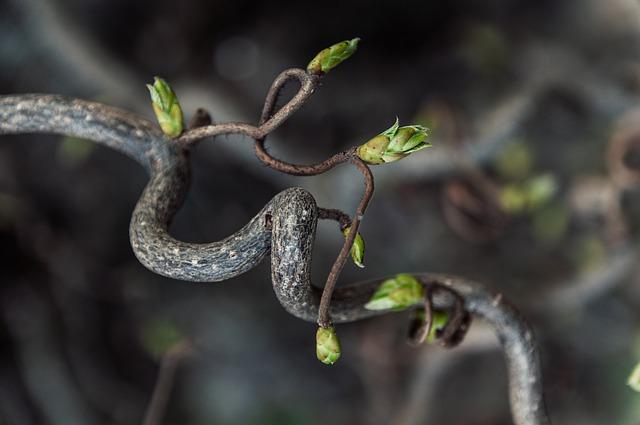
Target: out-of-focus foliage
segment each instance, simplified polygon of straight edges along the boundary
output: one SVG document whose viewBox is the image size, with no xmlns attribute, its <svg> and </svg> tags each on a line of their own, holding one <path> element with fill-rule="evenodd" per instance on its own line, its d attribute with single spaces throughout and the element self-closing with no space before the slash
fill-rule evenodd
<svg viewBox="0 0 640 425">
<path fill-rule="evenodd" d="M 632 142 L 639 133 L 640 121 L 633 112 L 640 104 L 640 6 L 636 0 L 529 1 L 525 0 L 414 2 L 403 4 L 344 2 L 339 9 L 293 1 L 259 6 L 251 2 L 79 0 L 24 1 L 0 1 L 0 93 L 54 93 L 88 99 L 135 111 L 156 123 L 143 83 L 158 73 L 172 83 L 187 121 L 198 106 L 210 109 L 214 120 L 256 122 L 268 87 L 281 69 L 303 66 L 322 47 L 355 34 L 363 38 L 358 54 L 327 74 L 309 103 L 268 139 L 267 146 L 279 159 L 311 164 L 367 140 L 395 117 L 430 128 L 433 147 L 376 170 L 376 191 L 360 230 L 367 238 L 367 268 L 345 267 L 341 283 L 421 271 L 458 274 L 487 284 L 513 302 L 531 322 L 542 345 L 543 376 L 549 410 L 559 424 L 638 424 L 638 396 L 625 383 L 640 354 L 635 346 L 640 325 L 636 248 L 640 229 L 640 193 L 634 183 L 634 152 L 623 152 L 626 166 L 616 175 L 610 149 L 612 141 Z M 273 295 L 268 264 L 230 281 L 204 285 L 179 282 L 153 275 L 137 262 L 128 243 L 130 215 L 148 179 L 136 163 L 103 147 L 52 136 L 4 136 L 0 141 L 0 314 L 3 346 L 0 373 L 0 420 L 14 425 L 139 423 L 157 377 L 157 356 L 182 337 L 197 340 L 202 353 L 180 366 L 165 423 L 215 424 L 327 423 L 337 424 L 510 423 L 502 357 L 475 321 L 465 342 L 450 353 L 428 345 L 418 350 L 405 346 L 407 312 L 337 328 L 346 353 L 334 367 L 326 368 L 313 357 L 312 327 L 285 314 Z M 170 231 L 178 238 L 203 243 L 219 239 L 242 227 L 270 198 L 285 187 L 302 186 L 313 193 L 321 207 L 351 210 L 363 192 L 359 178 L 345 167 L 317 177 L 302 179 L 278 175 L 258 164 L 249 140 L 232 136 L 203 141 L 192 153 L 192 188 Z M 313 282 L 323 282 L 344 237 L 322 222 L 314 250 Z M 442 200 L 454 182 L 459 229 L 453 229 Z M 278 105 L 282 105 L 295 88 L 287 87 Z"/>
</svg>

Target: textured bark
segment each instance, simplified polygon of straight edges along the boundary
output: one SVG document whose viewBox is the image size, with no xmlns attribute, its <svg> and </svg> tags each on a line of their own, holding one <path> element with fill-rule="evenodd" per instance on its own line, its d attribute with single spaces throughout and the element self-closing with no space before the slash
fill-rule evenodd
<svg viewBox="0 0 640 425">
<path fill-rule="evenodd" d="M 304 320 L 316 321 L 321 292 L 311 284 L 309 272 L 319 210 L 312 195 L 302 188 L 290 188 L 278 194 L 244 227 L 224 240 L 205 244 L 179 242 L 169 234 L 168 229 L 173 217 L 182 204 L 187 192 L 190 172 L 186 140 L 191 141 L 198 139 L 193 134 L 181 141 L 167 139 L 154 124 L 121 110 L 96 103 L 50 95 L 0 96 L 0 134 L 49 133 L 85 138 L 117 150 L 133 158 L 149 172 L 150 180 L 134 210 L 130 226 L 130 238 L 134 253 L 145 266 L 155 273 L 181 280 L 208 282 L 225 280 L 244 273 L 257 265 L 271 251 L 272 281 L 278 300 L 289 313 Z M 457 292 L 464 300 L 465 309 L 488 322 L 494 329 L 502 344 L 508 368 L 510 397 L 514 421 L 518 425 L 544 425 L 549 423 L 544 407 L 537 347 L 532 331 L 520 314 L 499 295 L 494 295 L 482 285 L 461 278 L 439 275 L 422 274 L 416 275 L 424 285 L 436 282 Z M 363 307 L 383 279 L 338 287 L 333 294 L 330 313 L 334 322 L 348 322 L 386 313 L 367 310 Z M 258 139 L 266 133 L 248 134 L 257 129 L 244 123 L 217 127 L 203 127 L 207 136 L 240 131 Z M 435 294 L 433 301 L 435 308 L 449 308 L 453 301 L 451 296 Z"/>
</svg>

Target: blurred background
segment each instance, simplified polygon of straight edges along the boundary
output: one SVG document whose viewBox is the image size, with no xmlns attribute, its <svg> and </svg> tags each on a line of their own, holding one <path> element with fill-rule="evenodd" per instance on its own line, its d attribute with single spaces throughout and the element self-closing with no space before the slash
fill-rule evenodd
<svg viewBox="0 0 640 425">
<path fill-rule="evenodd" d="M 395 164 L 374 168 L 377 189 L 361 228 L 367 247 L 364 271 L 347 263 L 341 283 L 410 271 L 448 272 L 486 283 L 513 301 L 532 323 L 539 338 L 548 409 L 554 424 L 640 424 L 640 396 L 624 384 L 640 353 L 640 299 L 637 243 L 640 233 L 640 4 L 635 0 L 477 0 L 315 3 L 293 2 L 126 0 L 0 0 L 0 93 L 55 93 L 104 102 L 153 118 L 145 85 L 157 74 L 173 84 L 188 117 L 200 105 L 210 110 L 215 121 L 257 121 L 269 83 L 285 67 L 304 66 L 319 50 L 335 42 L 357 36 L 363 38 L 358 53 L 327 76 L 311 101 L 269 139 L 270 152 L 291 162 L 312 163 L 364 141 L 390 126 L 397 115 L 402 123 L 420 123 L 433 128 L 432 147 Z M 83 140 L 43 135 L 3 137 L 0 146 L 0 425 L 140 424 L 150 399 L 163 353 L 179 340 L 196 340 L 198 350 L 181 361 L 163 424 L 510 424 L 505 367 L 496 339 L 482 322 L 475 322 L 464 344 L 449 352 L 435 345 L 417 349 L 406 345 L 407 315 L 402 313 L 339 327 L 344 357 L 331 368 L 315 360 L 315 326 L 286 315 L 271 292 L 268 262 L 240 277 L 216 285 L 187 283 L 156 276 L 137 263 L 128 242 L 128 218 L 148 178 L 140 166 L 122 155 Z M 318 177 L 297 178 L 275 173 L 255 160 L 250 140 L 226 137 L 200 144 L 193 156 L 193 185 L 171 231 L 180 239 L 196 242 L 219 240 L 238 229 L 281 189 L 299 185 L 311 191 L 321 206 L 353 211 L 363 190 L 360 175 L 347 166 Z M 313 268 L 314 283 L 322 284 L 343 240 L 334 223 L 320 223 Z"/>
</svg>

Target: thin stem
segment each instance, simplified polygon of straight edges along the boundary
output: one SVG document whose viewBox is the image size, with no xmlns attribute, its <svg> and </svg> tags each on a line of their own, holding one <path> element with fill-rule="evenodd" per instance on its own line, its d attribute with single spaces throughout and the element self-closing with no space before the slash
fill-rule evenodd
<svg viewBox="0 0 640 425">
<path fill-rule="evenodd" d="M 265 149 L 266 133 L 264 136 L 255 138 L 254 149 L 257 157 L 266 165 L 278 171 L 288 174 L 299 176 L 309 176 L 321 174 L 330 170 L 341 163 L 350 162 L 362 173 L 365 179 L 365 192 L 351 222 L 350 230 L 328 275 L 322 295 L 318 313 L 318 324 L 325 328 L 331 325 L 329 310 L 332 296 L 338 278 L 345 264 L 358 231 L 359 225 L 373 193 L 374 187 L 374 178 L 369 168 L 356 154 L 356 146 L 343 152 L 339 153 L 320 163 L 312 165 L 301 165 L 289 163 L 273 157 Z M 260 119 L 261 127 L 269 123 L 294 101 L 303 92 L 311 94 L 319 80 L 319 76 L 312 76 L 304 71 L 295 69 L 283 72 L 273 82 L 267 94 Z M 278 97 L 285 84 L 292 79 L 299 79 L 301 87 L 299 91 L 283 108 L 274 113 Z"/>
<path fill-rule="evenodd" d="M 305 320 L 312 321 L 318 318 L 317 293 L 310 283 L 309 270 L 315 226 L 314 216 L 303 218 L 298 211 L 316 211 L 315 199 L 301 188 L 291 188 L 278 195 L 240 231 L 222 241 L 203 245 L 184 243 L 171 238 L 167 231 L 168 224 L 181 204 L 186 192 L 190 165 L 184 152 L 164 137 L 156 125 L 120 110 L 91 102 L 46 95 L 24 95 L 20 96 L 0 96 L 0 134 L 43 133 L 65 134 L 89 139 L 127 154 L 144 166 L 151 176 L 151 180 L 139 200 L 133 215 L 130 230 L 132 246 L 140 261 L 154 272 L 178 279 L 209 282 L 229 279 L 256 266 L 268 252 L 272 252 L 272 281 L 279 301 L 287 311 Z M 503 347 L 509 376 L 509 389 L 514 422 L 518 425 L 548 425 L 542 394 L 538 347 L 531 328 L 518 312 L 502 296 L 491 293 L 486 287 L 461 278 L 422 274 L 416 276 L 425 286 L 437 282 L 460 295 L 468 312 L 486 320 L 495 330 Z M 324 312 L 321 317 L 328 321 L 327 309 L 333 294 L 331 314 L 337 323 L 348 322 L 386 313 L 368 310 L 364 307 L 382 281 L 378 280 L 343 286 L 333 291 L 335 280 L 327 284 L 322 299 Z M 366 164 L 353 155 L 350 160 L 364 174 L 367 187 L 354 218 L 352 237 L 356 234 L 358 225 L 373 191 L 373 178 Z M 451 294 L 435 293 L 432 300 L 435 309 L 452 307 Z M 233 123 L 222 125 L 239 133 L 259 135 L 254 126 Z M 351 240 L 347 241 L 332 271 L 342 268 Z M 274 214 L 274 227 L 264 225 L 266 214 Z"/>
<path fill-rule="evenodd" d="M 229 122 L 190 129 L 185 132 L 178 138 L 173 140 L 180 146 L 187 147 L 192 145 L 196 142 L 204 138 L 230 134 L 240 134 L 245 135 L 251 138 L 255 138 L 264 137 L 265 133 L 265 129 L 261 127 L 256 127 L 250 124 L 234 122 Z"/>
<path fill-rule="evenodd" d="M 296 78 L 300 81 L 301 85 L 300 89 L 289 102 L 275 113 L 267 120 L 261 121 L 260 127 L 257 127 L 242 123 L 230 123 L 211 125 L 188 130 L 177 139 L 178 144 L 186 147 L 204 138 L 216 136 L 224 134 L 243 134 L 254 139 L 262 139 L 277 128 L 304 104 L 313 93 L 319 79 L 318 76 L 307 74 L 303 69 L 289 69 L 280 74 L 276 80 L 281 79 L 285 81 L 292 78 Z"/>
<path fill-rule="evenodd" d="M 349 232 L 337 257 L 330 271 L 325 284 L 318 311 L 318 325 L 325 328 L 331 326 L 331 320 L 329 312 L 332 296 L 339 276 L 347 259 L 357 233 L 362 218 L 374 191 L 374 180 L 370 168 L 357 156 L 353 155 L 350 160 L 363 175 L 365 179 L 365 192 L 356 210 L 356 214 L 352 221 Z"/>
<path fill-rule="evenodd" d="M 355 155 L 355 147 L 334 155 L 321 163 L 309 165 L 301 165 L 289 163 L 272 157 L 263 147 L 256 144 L 255 149 L 256 155 L 261 162 L 279 172 L 296 176 L 312 176 L 324 173 L 343 163 L 349 162 L 351 157 Z"/>
<path fill-rule="evenodd" d="M 433 325 L 433 306 L 431 286 L 429 285 L 425 285 L 425 292 L 423 305 L 425 318 L 419 321 L 417 327 L 410 329 L 409 342 L 411 345 L 418 346 L 424 343 L 430 332 Z"/>
<path fill-rule="evenodd" d="M 168 350 L 163 356 L 158 376 L 149 405 L 145 414 L 143 425 L 160 425 L 164 416 L 169 398 L 173 385 L 177 368 L 181 360 L 193 352 L 193 342 L 186 340 L 177 344 Z"/>
<path fill-rule="evenodd" d="M 320 76 L 312 75 L 300 69 L 289 69 L 281 73 L 273 82 L 267 93 L 261 114 L 260 123 L 261 128 L 269 123 L 276 117 L 282 114 L 282 110 L 290 109 L 293 102 L 298 98 L 302 98 L 306 100 L 314 90 L 320 80 Z M 265 136 L 255 138 L 254 149 L 255 153 L 259 160 L 269 167 L 281 172 L 292 175 L 301 176 L 311 176 L 321 174 L 330 170 L 336 166 L 348 161 L 351 156 L 355 154 L 355 148 L 339 153 L 318 164 L 310 165 L 302 165 L 289 163 L 273 157 L 266 151 L 265 143 L 268 132 Z M 298 80 L 300 84 L 300 88 L 297 94 L 283 107 L 276 112 L 277 100 L 286 83 L 292 80 Z M 301 96 L 302 92 L 306 96 Z"/>
<path fill-rule="evenodd" d="M 338 222 L 341 231 L 350 226 L 352 221 L 351 217 L 342 211 L 337 209 L 329 209 L 318 207 L 318 219 L 332 220 Z"/>
<path fill-rule="evenodd" d="M 466 334 L 470 325 L 471 317 L 468 312 L 464 307 L 464 299 L 459 293 L 444 285 L 435 282 L 426 286 L 433 288 L 434 292 L 441 291 L 449 294 L 453 296 L 453 310 L 450 318 L 446 324 L 439 338 L 443 347 L 448 348 L 452 348 L 458 345 L 462 340 Z"/>
</svg>

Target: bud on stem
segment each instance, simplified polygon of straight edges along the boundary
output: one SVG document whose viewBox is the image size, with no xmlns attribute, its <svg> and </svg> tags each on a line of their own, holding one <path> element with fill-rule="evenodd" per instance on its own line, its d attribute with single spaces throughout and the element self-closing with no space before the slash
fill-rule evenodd
<svg viewBox="0 0 640 425">
<path fill-rule="evenodd" d="M 325 74 L 351 56 L 357 49 L 359 38 L 354 38 L 354 39 L 342 41 L 322 50 L 309 63 L 307 67 L 307 72 L 314 74 Z"/>
<path fill-rule="evenodd" d="M 630 387 L 635 391 L 640 392 L 640 363 L 638 363 L 634 368 L 630 376 L 628 377 L 627 384 Z"/>
<path fill-rule="evenodd" d="M 359 232 L 356 235 L 352 246 L 350 252 L 353 261 L 359 268 L 364 268 L 364 262 L 365 245 L 364 241 Z M 350 230 L 350 226 L 345 228 L 341 231 L 346 239 L 349 234 Z"/>
<path fill-rule="evenodd" d="M 316 334 L 316 353 L 318 360 L 327 365 L 332 365 L 341 357 L 341 349 L 339 340 L 336 333 L 335 328 L 331 327 L 325 328 L 319 327 Z"/>
<path fill-rule="evenodd" d="M 146 84 L 151 96 L 153 109 L 159 124 L 163 132 L 169 137 L 174 138 L 179 136 L 183 130 L 183 113 L 179 103 L 177 97 L 167 82 L 159 77 L 154 77 L 154 85 Z"/>
<path fill-rule="evenodd" d="M 388 129 L 368 141 L 357 148 L 357 153 L 358 157 L 367 163 L 373 165 L 377 165 L 396 161 L 404 158 L 410 154 L 431 146 L 426 140 L 429 133 L 429 129 L 419 125 L 400 126 L 397 118 L 396 122 Z"/>
</svg>

